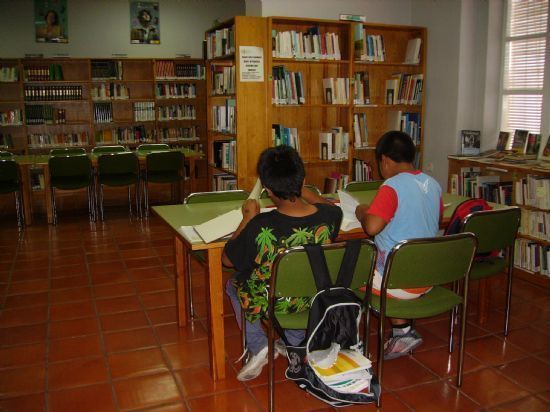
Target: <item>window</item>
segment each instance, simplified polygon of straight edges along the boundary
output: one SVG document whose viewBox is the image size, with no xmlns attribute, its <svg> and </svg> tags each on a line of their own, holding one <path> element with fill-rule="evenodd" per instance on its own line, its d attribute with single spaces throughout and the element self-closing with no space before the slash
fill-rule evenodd
<svg viewBox="0 0 550 412">
<path fill-rule="evenodd" d="M 550 81 L 545 74 L 545 62 L 550 62 L 549 19 L 549 0 L 508 0 L 506 17 L 504 45 L 501 124 L 501 130 L 512 131 L 516 129 L 523 129 L 535 133 L 548 133 L 548 127 L 544 127 L 543 122 L 549 122 L 549 118 L 542 115 L 550 110 L 550 93 L 544 83 Z"/>
</svg>

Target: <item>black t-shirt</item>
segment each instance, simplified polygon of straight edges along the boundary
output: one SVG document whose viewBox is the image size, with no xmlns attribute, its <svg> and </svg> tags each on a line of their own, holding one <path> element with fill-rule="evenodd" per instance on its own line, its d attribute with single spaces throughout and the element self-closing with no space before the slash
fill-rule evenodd
<svg viewBox="0 0 550 412">
<path fill-rule="evenodd" d="M 254 270 L 267 263 L 269 267 L 280 250 L 305 244 L 323 244 L 334 240 L 338 234 L 342 218 L 342 210 L 336 206 L 320 203 L 313 205 L 318 209 L 315 213 L 302 217 L 294 217 L 282 214 L 276 210 L 265 213 L 260 213 L 249 222 L 237 238 L 229 241 L 225 247 L 225 253 L 237 271 L 237 280 L 243 282 L 249 279 Z"/>
</svg>

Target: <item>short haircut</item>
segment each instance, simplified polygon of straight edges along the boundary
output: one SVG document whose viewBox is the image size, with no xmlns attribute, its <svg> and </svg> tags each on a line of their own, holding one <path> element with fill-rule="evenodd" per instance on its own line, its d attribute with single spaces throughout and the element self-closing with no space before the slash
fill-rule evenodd
<svg viewBox="0 0 550 412">
<path fill-rule="evenodd" d="M 375 153 L 377 161 L 380 162 L 383 154 L 394 161 L 400 163 L 414 163 L 416 149 L 411 137 L 406 133 L 399 131 L 388 131 L 378 141 L 376 145 Z"/>
<path fill-rule="evenodd" d="M 270 190 L 276 196 L 286 200 L 300 197 L 305 175 L 305 171 L 303 162 L 296 150 L 289 146 L 282 145 L 275 147 L 266 149 L 261 153 L 257 166 L 257 172 L 263 185 Z"/>
</svg>

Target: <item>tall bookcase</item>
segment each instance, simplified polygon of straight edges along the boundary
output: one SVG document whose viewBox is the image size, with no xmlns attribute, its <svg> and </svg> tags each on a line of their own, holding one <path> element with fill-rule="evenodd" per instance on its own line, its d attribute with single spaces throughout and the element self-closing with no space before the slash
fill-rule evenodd
<svg viewBox="0 0 550 412">
<path fill-rule="evenodd" d="M 260 154 L 268 145 L 269 129 L 267 125 L 266 101 L 267 92 L 265 75 L 263 81 L 241 81 L 241 59 L 242 47 L 258 47 L 264 52 L 264 73 L 266 57 L 265 55 L 267 38 L 265 18 L 238 16 L 209 30 L 205 33 L 207 52 L 207 89 L 208 171 L 210 190 L 236 187 L 251 190 L 255 182 L 257 160 Z M 221 72 L 225 69 L 234 73 L 233 87 L 227 90 L 217 90 L 214 78 L 214 73 Z M 235 182 L 227 186 L 220 186 L 224 179 Z"/>
<path fill-rule="evenodd" d="M 13 149 L 11 150 L 23 151 L 26 146 L 26 136 L 23 117 L 24 104 L 23 99 L 22 77 L 20 71 L 19 59 L 0 59 L 0 68 L 1 72 L 0 77 L 0 150 Z"/>
<path fill-rule="evenodd" d="M 491 188 L 487 186 L 488 190 L 483 191 L 492 196 L 496 188 L 498 196 L 488 199 L 498 202 L 520 206 L 522 210 L 520 229 L 517 236 L 514 263 L 514 275 L 533 283 L 546 287 L 550 287 L 550 276 L 541 274 L 541 270 L 544 261 L 548 262 L 548 249 L 550 245 L 550 240 L 547 223 L 550 219 L 550 211 L 547 200 L 550 196 L 550 186 L 548 182 L 550 178 L 550 172 L 546 169 L 530 165 L 511 164 L 500 161 L 492 161 L 485 159 L 478 160 L 470 158 L 462 158 L 449 156 L 448 173 L 448 185 L 450 193 L 465 194 L 468 179 L 478 184 L 477 177 L 466 178 L 467 175 L 491 176 L 496 178 L 500 183 L 493 183 Z M 477 195 L 475 192 L 467 195 Z M 483 185 L 480 178 L 479 183 Z"/>
</svg>

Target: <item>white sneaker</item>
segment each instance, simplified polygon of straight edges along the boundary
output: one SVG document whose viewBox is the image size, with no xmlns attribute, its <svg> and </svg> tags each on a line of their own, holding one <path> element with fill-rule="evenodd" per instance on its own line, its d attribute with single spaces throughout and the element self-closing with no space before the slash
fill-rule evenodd
<svg viewBox="0 0 550 412">
<path fill-rule="evenodd" d="M 287 354 L 286 346 L 282 339 L 278 339 L 275 341 L 274 348 L 274 354 L 275 352 L 274 358 L 277 359 L 279 355 L 280 355 L 286 358 Z"/>
<path fill-rule="evenodd" d="M 240 371 L 237 375 L 237 379 L 240 381 L 248 381 L 254 379 L 260 375 L 263 368 L 268 362 L 267 353 L 268 355 L 268 347 L 266 346 L 257 354 L 251 356 L 246 364 Z"/>
</svg>

